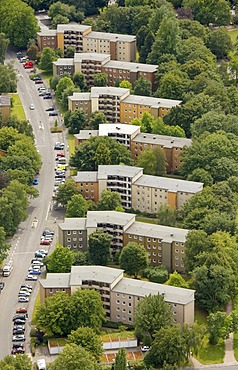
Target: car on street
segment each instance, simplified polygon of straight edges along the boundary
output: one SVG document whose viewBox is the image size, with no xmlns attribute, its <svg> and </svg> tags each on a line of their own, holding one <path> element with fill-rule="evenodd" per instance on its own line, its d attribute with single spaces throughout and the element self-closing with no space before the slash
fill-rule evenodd
<svg viewBox="0 0 238 370">
<path fill-rule="evenodd" d="M 38 177 L 37 179 L 36 177 L 33 181 L 33 185 L 38 185 L 39 183 Z"/>
<path fill-rule="evenodd" d="M 25 348 L 24 348 L 20 346 L 21 347 L 13 348 L 12 347 L 11 354 L 13 355 L 20 354 L 24 354 L 25 352 Z"/>
<path fill-rule="evenodd" d="M 27 308 L 22 307 L 17 309 L 16 308 L 16 313 L 27 313 Z"/>
<path fill-rule="evenodd" d="M 58 153 L 57 152 L 56 157 L 65 157 L 65 154 L 63 153 Z M 63 143 L 62 142 L 62 144 L 63 144 Z"/>
<path fill-rule="evenodd" d="M 53 112 L 49 112 L 49 116 L 58 116 L 58 112 L 52 111 Z"/>
<path fill-rule="evenodd" d="M 45 100 L 48 99 L 52 99 L 52 95 L 51 94 L 47 94 L 43 96 L 43 100 L 44 98 Z"/>
<path fill-rule="evenodd" d="M 5 282 L 0 282 L 0 290 L 4 290 L 3 289 L 5 285 Z"/>
<path fill-rule="evenodd" d="M 55 108 L 53 107 L 50 107 L 46 108 L 46 110 L 47 112 L 54 111 Z"/>
<path fill-rule="evenodd" d="M 19 296 L 18 298 L 18 302 L 29 302 L 29 297 L 23 296 Z M 19 324 L 21 324 L 20 322 Z"/>
<path fill-rule="evenodd" d="M 29 271 L 29 275 L 40 275 L 41 273 L 41 271 L 40 270 L 36 271 L 37 270 L 31 270 L 33 271 Z"/>
<path fill-rule="evenodd" d="M 35 257 L 43 259 L 44 257 L 45 259 L 46 254 L 38 252 L 35 252 Z"/>
<path fill-rule="evenodd" d="M 19 329 L 25 331 L 25 322 L 24 325 L 15 325 L 15 324 L 14 322 L 13 330 L 15 330 Z"/>
<path fill-rule="evenodd" d="M 25 297 L 30 297 L 31 293 L 28 291 L 22 291 L 20 290 L 18 294 L 19 298 L 20 296 Z"/>
<path fill-rule="evenodd" d="M 52 235 L 53 236 L 54 235 L 54 231 L 47 229 L 45 229 L 42 234 L 43 236 L 48 235 Z"/>
<path fill-rule="evenodd" d="M 64 148 L 64 143 L 60 142 L 56 142 L 54 145 L 54 150 L 63 150 Z"/>
<path fill-rule="evenodd" d="M 37 252 L 43 254 L 48 255 L 48 251 L 44 249 L 38 249 Z"/>
<path fill-rule="evenodd" d="M 24 344 L 22 343 L 13 343 L 12 346 L 14 348 L 24 348 Z"/>
<path fill-rule="evenodd" d="M 29 275 L 27 275 L 25 279 L 27 281 L 36 281 L 37 280 L 37 276 Z M 21 298 L 23 298 L 22 296 Z"/>
<path fill-rule="evenodd" d="M 34 110 L 35 109 L 34 104 L 30 104 L 29 108 L 31 109 L 29 110 Z"/>
<path fill-rule="evenodd" d="M 13 330 L 12 334 L 15 335 L 24 335 L 24 332 L 26 332 L 22 329 L 13 329 Z"/>
<path fill-rule="evenodd" d="M 39 266 L 37 266 L 31 265 L 28 270 L 29 271 L 40 271 L 41 267 Z"/>
<path fill-rule="evenodd" d="M 17 319 L 14 321 L 14 325 L 18 325 L 16 326 L 21 325 L 25 325 L 25 320 Z"/>
<path fill-rule="evenodd" d="M 36 76 L 31 79 L 34 81 L 40 80 L 42 79 L 38 76 Z"/>
<path fill-rule="evenodd" d="M 32 264 L 32 266 L 37 266 L 42 267 L 45 265 L 40 261 L 33 261 Z"/>
<path fill-rule="evenodd" d="M 41 80 L 37 80 L 36 79 L 35 84 L 43 84 L 43 80 L 39 79 Z"/>
<path fill-rule="evenodd" d="M 41 240 L 40 243 L 40 245 L 50 245 L 51 243 L 51 241 L 49 240 L 43 239 L 45 240 Z"/>
<path fill-rule="evenodd" d="M 43 87 L 39 87 L 38 90 L 38 91 L 42 91 L 40 92 L 45 91 L 46 91 L 46 88 L 42 86 Z"/>
<path fill-rule="evenodd" d="M 26 340 L 25 335 L 13 335 L 12 340 L 13 341 L 20 341 L 21 342 Z"/>
<path fill-rule="evenodd" d="M 144 352 L 146 352 L 150 350 L 150 347 L 148 346 L 143 346 L 142 348 L 141 346 L 141 351 Z"/>
<path fill-rule="evenodd" d="M 22 283 L 21 288 L 25 288 L 23 287 L 27 288 L 27 289 L 32 291 L 33 287 L 31 285 L 27 284 L 23 284 Z"/>
<path fill-rule="evenodd" d="M 25 315 L 17 314 L 15 316 L 14 314 L 12 321 L 14 321 L 18 319 L 22 320 L 26 320 L 26 316 Z"/>
</svg>

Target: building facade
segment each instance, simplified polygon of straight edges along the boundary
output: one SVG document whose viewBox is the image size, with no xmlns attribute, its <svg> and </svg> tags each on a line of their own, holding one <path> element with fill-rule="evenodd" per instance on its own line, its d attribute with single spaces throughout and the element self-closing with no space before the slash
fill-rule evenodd
<svg viewBox="0 0 238 370">
<path fill-rule="evenodd" d="M 77 175 L 72 177 L 75 182 L 77 187 L 86 200 L 91 200 L 97 203 L 104 189 L 114 191 L 120 194 L 123 208 L 128 210 L 132 209 L 137 211 L 155 214 L 159 211 L 159 207 L 165 205 L 175 210 L 180 210 L 187 201 L 195 194 L 199 192 L 203 189 L 203 183 L 164 177 L 145 175 L 143 173 L 143 168 L 123 165 L 98 165 L 98 171 L 86 171 L 78 172 Z"/>
<path fill-rule="evenodd" d="M 75 93 L 71 96 L 68 97 L 68 102 L 69 110 L 82 109 L 84 112 L 85 102 L 87 100 L 87 106 L 91 106 L 91 114 L 97 111 L 102 111 L 106 116 L 109 123 L 129 123 L 136 118 L 141 119 L 144 113 L 147 112 L 151 114 L 155 119 L 165 116 L 169 112 L 171 108 L 180 105 L 181 101 L 177 100 L 163 99 L 159 98 L 130 95 L 130 91 L 131 90 L 117 87 L 91 87 L 91 93 L 87 93 L 87 99 L 85 97 L 85 93 Z"/>
<path fill-rule="evenodd" d="M 60 48 L 64 53 L 67 49 L 67 47 L 72 46 L 75 48 L 75 52 L 80 53 L 97 53 L 110 54 L 112 60 L 118 60 L 132 62 L 136 60 L 136 37 L 131 35 L 126 35 L 92 31 L 92 27 L 87 25 L 77 24 L 69 23 L 71 24 L 59 24 L 56 30 L 44 30 L 37 33 L 37 38 L 39 49 L 41 50 L 45 47 L 50 47 L 53 49 Z"/>
<path fill-rule="evenodd" d="M 9 119 L 11 110 L 11 103 L 10 96 L 8 95 L 1 95 L 0 98 L 0 114 L 4 122 L 5 122 Z"/>
<path fill-rule="evenodd" d="M 130 150 L 132 159 L 136 161 L 140 155 L 147 148 L 159 148 L 163 150 L 166 157 L 167 165 L 166 169 L 168 173 L 173 173 L 179 171 L 182 161 L 181 154 L 185 147 L 189 147 L 192 143 L 191 139 L 144 133 L 140 133 L 140 126 L 137 126 L 125 124 L 99 124 L 99 130 L 82 130 L 77 134 L 74 135 L 76 149 L 83 142 L 90 139 L 90 137 L 101 136 L 109 136 L 125 146 Z M 87 116 L 89 113 L 89 107 L 87 110 Z"/>
<path fill-rule="evenodd" d="M 124 80 L 126 80 L 133 84 L 140 78 L 143 77 L 150 81 L 152 85 L 152 89 L 154 92 L 156 88 L 155 77 L 158 67 L 157 65 L 144 64 L 129 62 L 125 62 L 117 60 L 111 60 L 110 54 L 96 53 L 75 53 L 74 58 L 59 58 L 57 61 L 53 62 L 53 75 L 58 75 L 62 76 L 65 71 L 72 76 L 76 72 L 82 72 L 85 76 L 87 86 L 93 86 L 94 75 L 98 73 L 105 73 L 108 77 L 108 86 L 114 86 Z"/>
<path fill-rule="evenodd" d="M 40 300 L 43 304 L 46 298 L 51 297 L 55 292 L 62 291 L 70 295 L 79 289 L 94 289 L 100 293 L 101 298 L 106 314 L 106 319 L 113 322 L 120 322 L 126 324 L 133 324 L 136 306 L 141 299 L 150 295 L 163 295 L 165 302 L 172 306 L 173 316 L 173 322 L 183 324 L 192 324 L 194 321 L 194 290 L 175 287 L 127 278 L 123 277 L 123 270 L 100 266 L 72 266 L 70 273 L 60 274 L 56 274 L 48 273 L 46 279 L 40 280 Z"/>
<path fill-rule="evenodd" d="M 112 257 L 130 242 L 135 242 L 143 246 L 147 252 L 150 262 L 154 266 L 165 265 L 169 271 L 177 271 L 181 273 L 185 272 L 184 259 L 186 253 L 185 248 L 185 243 L 188 231 L 187 229 L 182 229 L 160 225 L 137 222 L 135 218 L 135 214 L 112 211 L 88 211 L 86 218 L 65 218 L 64 222 L 58 225 L 59 244 L 72 249 L 78 249 L 86 252 L 88 245 L 88 240 L 89 236 L 92 232 L 100 230 L 111 235 L 111 245 L 110 252 Z"/>
</svg>

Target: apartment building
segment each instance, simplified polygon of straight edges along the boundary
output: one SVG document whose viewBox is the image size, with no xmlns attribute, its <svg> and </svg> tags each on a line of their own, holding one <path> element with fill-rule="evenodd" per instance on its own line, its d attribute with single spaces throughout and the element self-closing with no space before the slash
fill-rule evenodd
<svg viewBox="0 0 238 370">
<path fill-rule="evenodd" d="M 94 75 L 101 72 L 107 74 L 108 78 L 108 85 L 113 87 L 117 83 L 126 80 L 130 82 L 134 85 L 135 81 L 142 77 L 143 77 L 150 81 L 152 85 L 152 90 L 154 91 L 156 87 L 155 82 L 155 77 L 158 67 L 157 65 L 144 64 L 111 60 L 110 54 L 100 53 L 75 53 L 74 58 L 59 58 L 57 61 L 53 62 L 53 75 L 63 75 L 64 72 L 68 72 L 71 76 L 76 72 L 83 72 L 88 86 L 93 86 Z"/>
<path fill-rule="evenodd" d="M 90 92 L 87 96 L 87 105 L 91 107 L 91 114 L 96 111 L 102 111 L 106 116 L 109 123 L 129 123 L 136 118 L 141 119 L 144 113 L 148 112 L 156 119 L 165 115 L 169 112 L 171 108 L 180 105 L 182 101 L 141 96 L 134 95 L 130 95 L 130 90 L 116 87 L 92 87 Z M 84 110 L 85 93 L 74 93 L 73 96 L 68 96 L 68 102 L 69 110 L 81 109 Z"/>
<path fill-rule="evenodd" d="M 86 171 L 78 172 L 77 175 L 72 177 L 81 193 L 87 200 L 90 199 L 96 203 L 100 198 L 101 194 L 104 189 L 114 191 L 120 194 L 123 208 L 128 210 L 131 209 L 137 211 L 155 214 L 159 211 L 159 206 L 166 205 L 173 209 L 181 209 L 186 202 L 195 194 L 199 192 L 203 189 L 203 183 L 164 177 L 145 175 L 143 173 L 143 168 L 123 165 L 98 165 L 98 171 Z"/>
<path fill-rule="evenodd" d="M 108 136 L 114 139 L 124 145 L 130 150 L 132 159 L 136 161 L 141 153 L 147 148 L 159 148 L 163 150 L 166 157 L 167 165 L 167 173 L 173 173 L 179 170 L 182 162 L 181 158 L 181 154 L 184 148 L 190 146 L 192 142 L 191 139 L 161 135 L 149 134 L 140 132 L 140 126 L 124 124 L 103 124 L 99 126 L 99 130 L 82 130 L 77 134 L 74 135 L 76 149 L 83 142 L 90 139 L 90 137 L 101 136 Z"/>
<path fill-rule="evenodd" d="M 110 54 L 112 60 L 118 60 L 132 62 L 136 60 L 136 36 L 92 31 L 92 26 L 71 23 L 69 24 L 59 24 L 56 30 L 44 30 L 37 33 L 38 46 L 40 50 L 47 46 L 53 49 L 58 48 L 65 52 L 68 46 L 74 46 L 76 53 L 97 53 Z"/>
<path fill-rule="evenodd" d="M 71 96 L 68 97 L 68 106 L 71 111 L 76 109 L 80 109 L 84 111 L 87 119 L 90 119 L 91 114 L 96 111 L 100 111 L 104 113 L 108 122 L 115 123 L 120 123 L 120 103 L 125 97 L 129 95 L 130 90 L 116 87 L 91 87 L 91 93 L 75 93 Z M 91 109 L 91 111 L 88 110 Z"/>
<path fill-rule="evenodd" d="M 83 251 L 87 250 L 88 237 L 92 232 L 100 230 L 109 234 L 112 238 L 110 252 L 112 257 L 125 246 L 130 242 L 134 242 L 143 245 L 148 254 L 150 262 L 153 266 L 164 264 L 169 271 L 177 271 L 183 273 L 185 270 L 184 264 L 185 250 L 185 243 L 188 230 L 165 226 L 161 225 L 151 224 L 136 221 L 135 214 L 112 211 L 88 211 L 86 218 L 65 218 L 63 223 L 58 224 L 59 243 L 71 249 L 78 249 Z"/>
<path fill-rule="evenodd" d="M 8 95 L 0 95 L 0 115 L 4 122 L 6 122 L 10 116 L 11 109 L 11 105 L 10 96 Z"/>
<path fill-rule="evenodd" d="M 124 324 L 133 324 L 136 306 L 140 300 L 150 295 L 163 295 L 165 302 L 172 306 L 174 322 L 182 324 L 186 323 L 191 325 L 194 321 L 194 290 L 175 287 L 127 278 L 123 277 L 123 270 L 111 268 L 103 266 L 72 266 L 70 273 L 53 274 L 48 272 L 46 279 L 40 280 L 40 300 L 43 304 L 46 298 L 51 297 L 55 292 L 62 291 L 70 295 L 79 289 L 94 289 L 100 293 L 103 305 L 106 312 L 106 319 L 115 322 L 120 322 Z"/>
</svg>

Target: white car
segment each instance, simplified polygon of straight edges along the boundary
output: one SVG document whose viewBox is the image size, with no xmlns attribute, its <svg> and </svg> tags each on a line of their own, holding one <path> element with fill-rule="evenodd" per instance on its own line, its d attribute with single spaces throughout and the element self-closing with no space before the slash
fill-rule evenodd
<svg viewBox="0 0 238 370">
<path fill-rule="evenodd" d="M 18 302 L 29 302 L 29 297 L 19 296 L 18 298 Z"/>
<path fill-rule="evenodd" d="M 37 276 L 31 275 L 27 275 L 25 279 L 27 281 L 37 281 Z M 23 298 L 25 297 L 20 297 Z M 24 302 L 26 301 L 21 301 Z"/>
<path fill-rule="evenodd" d="M 39 266 L 30 266 L 28 270 L 29 272 L 32 271 L 40 271 L 41 267 Z"/>
<path fill-rule="evenodd" d="M 44 264 L 40 261 L 33 261 L 32 264 L 32 266 L 38 266 L 42 267 Z"/>
<path fill-rule="evenodd" d="M 144 352 L 146 352 L 150 350 L 150 347 L 148 346 L 143 346 L 142 348 L 141 346 L 141 351 Z"/>
<path fill-rule="evenodd" d="M 12 337 L 12 341 L 25 341 L 26 340 L 25 335 L 15 335 Z"/>
<path fill-rule="evenodd" d="M 48 251 L 43 249 L 39 249 L 38 251 L 37 249 L 37 253 L 42 253 L 40 254 L 48 255 Z"/>
<path fill-rule="evenodd" d="M 29 106 L 30 110 L 34 110 L 34 104 L 32 104 Z"/>
<path fill-rule="evenodd" d="M 21 286 L 20 291 L 24 292 L 28 292 L 31 293 L 32 291 L 32 289 L 28 289 L 27 287 L 22 287 Z"/>
<path fill-rule="evenodd" d="M 31 292 L 27 291 L 29 292 L 20 290 L 18 294 L 20 296 L 29 297 L 31 294 Z"/>
</svg>

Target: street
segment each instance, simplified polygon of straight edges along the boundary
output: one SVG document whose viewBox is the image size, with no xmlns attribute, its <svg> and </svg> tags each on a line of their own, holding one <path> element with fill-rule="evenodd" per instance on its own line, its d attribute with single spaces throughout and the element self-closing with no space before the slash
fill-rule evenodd
<svg viewBox="0 0 238 370">
<path fill-rule="evenodd" d="M 43 231 L 46 226 L 57 231 L 57 226 L 54 222 L 55 217 L 63 217 L 53 211 L 51 201 L 54 182 L 54 177 L 55 155 L 52 144 L 56 141 L 62 141 L 63 134 L 50 134 L 50 124 L 52 125 L 56 117 L 49 117 L 45 109 L 53 104 L 51 100 L 43 100 L 38 94 L 37 90 L 39 86 L 29 79 L 29 72 L 24 70 L 23 66 L 16 58 L 16 54 L 10 51 L 7 55 L 6 62 L 14 58 L 15 64 L 15 68 L 19 71 L 18 92 L 27 117 L 31 121 L 35 136 L 35 144 L 42 157 L 42 166 L 39 176 L 39 183 L 36 187 L 39 191 L 39 197 L 35 199 L 31 199 L 28 211 L 29 216 L 27 220 L 21 223 L 18 231 L 13 238 L 9 242 L 13 244 L 8 257 L 13 259 L 14 268 L 10 276 L 5 278 L 1 277 L 0 280 L 5 281 L 5 286 L 1 293 L 0 298 L 0 359 L 11 353 L 12 344 L 12 317 L 17 307 L 28 307 L 29 314 L 29 318 L 26 323 L 26 353 L 30 353 L 29 337 L 31 317 L 35 299 L 39 287 L 37 282 L 27 282 L 34 287 L 29 303 L 18 303 L 18 294 L 21 284 L 25 283 L 25 278 L 27 274 L 31 259 L 34 257 L 34 251 L 40 248 L 40 238 Z M 34 104 L 35 110 L 29 110 L 30 104 Z M 57 236 L 55 235 L 52 245 L 55 245 Z"/>
</svg>

